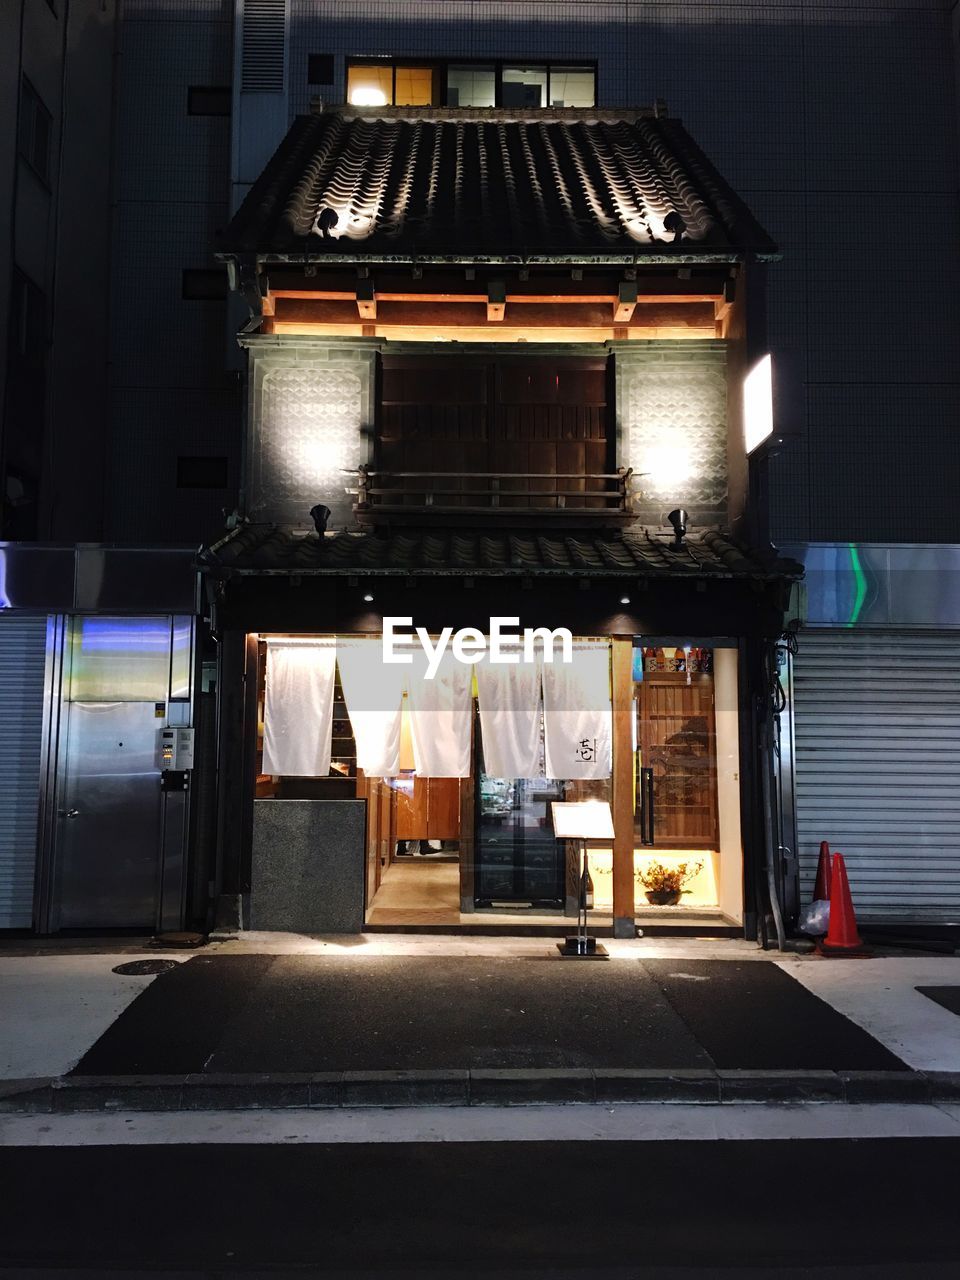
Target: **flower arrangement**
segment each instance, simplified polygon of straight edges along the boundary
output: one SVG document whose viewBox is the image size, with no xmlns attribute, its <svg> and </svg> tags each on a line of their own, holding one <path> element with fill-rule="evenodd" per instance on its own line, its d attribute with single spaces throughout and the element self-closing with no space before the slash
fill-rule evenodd
<svg viewBox="0 0 960 1280">
<path fill-rule="evenodd" d="M 655 905 L 674 905 L 678 903 L 682 894 L 691 892 L 683 886 L 698 874 L 703 866 L 703 860 L 694 863 L 682 862 L 669 867 L 660 862 L 655 862 L 636 871 L 636 877 L 645 890 L 648 902 Z"/>
</svg>

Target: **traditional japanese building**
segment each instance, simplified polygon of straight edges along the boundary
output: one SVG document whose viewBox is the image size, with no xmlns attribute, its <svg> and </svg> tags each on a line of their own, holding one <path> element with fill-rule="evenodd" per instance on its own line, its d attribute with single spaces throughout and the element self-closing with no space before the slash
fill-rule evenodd
<svg viewBox="0 0 960 1280">
<path fill-rule="evenodd" d="M 801 571 L 770 548 L 762 505 L 766 453 L 774 446 L 763 322 L 764 268 L 777 249 L 677 120 L 662 107 L 640 111 L 340 108 L 299 117 L 222 237 L 222 257 L 251 314 L 239 337 L 247 355 L 247 434 L 242 505 L 234 527 L 202 555 L 221 672 L 218 894 L 222 924 L 310 931 L 370 928 L 560 929 L 575 906 L 576 871 L 568 843 L 553 838 L 551 802 L 593 800 L 611 804 L 615 836 L 590 851 L 598 925 L 622 937 L 653 928 L 754 934 L 778 916 L 779 839 L 771 749 L 771 678 L 790 583 Z M 462 630 L 475 650 L 465 663 L 446 652 L 433 682 L 419 659 L 404 667 L 381 663 L 383 625 L 423 629 L 431 644 Z M 514 628 L 565 628 L 573 638 L 570 662 L 554 663 L 537 647 L 498 667 L 482 650 L 500 618 Z M 686 894 L 673 906 L 647 902 L 652 863 L 680 875 Z"/>
</svg>

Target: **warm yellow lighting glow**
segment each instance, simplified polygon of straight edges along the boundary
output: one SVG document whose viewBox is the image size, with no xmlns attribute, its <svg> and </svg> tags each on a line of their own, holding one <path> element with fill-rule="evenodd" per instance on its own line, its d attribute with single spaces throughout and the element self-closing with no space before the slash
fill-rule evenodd
<svg viewBox="0 0 960 1280">
<path fill-rule="evenodd" d="M 744 436 L 746 453 L 750 453 L 766 440 L 773 433 L 772 358 L 767 354 L 761 358 L 746 376 L 743 387 Z"/>
<path fill-rule="evenodd" d="M 656 861 L 669 867 L 681 862 L 693 863 L 703 862 L 702 870 L 685 886 L 689 891 L 682 896 L 681 905 L 686 908 L 717 910 L 719 904 L 718 889 L 718 873 L 719 855 L 716 851 L 700 850 L 677 850 L 663 851 L 637 847 L 634 854 L 634 867 L 636 871 Z M 612 851 L 608 848 L 588 848 L 589 865 L 594 886 L 594 902 L 596 910 L 612 910 Z M 635 881 L 635 904 L 637 912 L 663 910 L 649 905 L 642 886 Z"/>
<path fill-rule="evenodd" d="M 686 442 L 679 442 L 675 444 L 662 443 L 654 445 L 646 450 L 643 456 L 641 470 L 647 474 L 647 486 L 664 495 L 675 495 L 691 477 L 693 460 Z"/>
<path fill-rule="evenodd" d="M 387 106 L 387 96 L 383 91 L 376 88 L 363 86 L 352 90 L 350 99 L 351 105 L 364 106 Z"/>
<path fill-rule="evenodd" d="M 422 68 L 398 66 L 396 69 L 394 106 L 430 106 L 432 101 L 433 72 L 431 68 Z"/>
<path fill-rule="evenodd" d="M 350 104 L 360 106 L 384 106 L 392 103 L 393 89 L 393 66 L 361 66 L 348 68 L 347 81 L 347 99 Z"/>
</svg>

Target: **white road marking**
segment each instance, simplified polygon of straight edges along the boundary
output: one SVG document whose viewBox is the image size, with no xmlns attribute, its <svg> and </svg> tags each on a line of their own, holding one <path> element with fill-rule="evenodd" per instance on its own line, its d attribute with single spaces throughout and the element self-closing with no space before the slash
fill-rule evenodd
<svg viewBox="0 0 960 1280">
<path fill-rule="evenodd" d="M 123 976 L 112 973 L 113 967 L 136 958 L 130 955 L 87 955 L 0 957 L 0 1080 L 60 1075 L 70 1070 L 121 1013 L 153 980 L 153 976 Z"/>
<path fill-rule="evenodd" d="M 551 1106 L 496 1108 L 438 1108 L 335 1110 L 267 1110 L 254 1112 L 82 1113 L 70 1115 L 0 1116 L 0 1146 L 32 1146 L 359 1143 L 571 1141 L 683 1141 L 812 1140 L 866 1138 L 960 1138 L 960 1107 L 822 1104 L 776 1105 L 715 1105 L 653 1104 L 603 1108 L 592 1106 Z"/>
<path fill-rule="evenodd" d="M 960 1018 L 917 991 L 916 986 L 960 985 L 960 957 L 897 957 L 836 959 L 781 957 L 776 962 L 785 972 L 874 1037 L 916 1070 L 960 1071 Z"/>
</svg>

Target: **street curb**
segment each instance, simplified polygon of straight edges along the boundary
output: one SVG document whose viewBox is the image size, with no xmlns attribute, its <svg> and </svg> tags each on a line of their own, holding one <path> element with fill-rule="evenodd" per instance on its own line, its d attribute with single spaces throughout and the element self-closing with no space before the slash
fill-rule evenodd
<svg viewBox="0 0 960 1280">
<path fill-rule="evenodd" d="M 71 1076 L 0 1081 L 0 1114 L 71 1114 L 83 1112 L 167 1112 L 227 1110 L 450 1107 L 477 1106 L 672 1104 L 928 1103 L 960 1101 L 960 1072 L 682 1069 L 678 1070 L 552 1068 L 519 1070 L 417 1070 L 364 1072 L 206 1074 L 122 1076 Z"/>
</svg>

